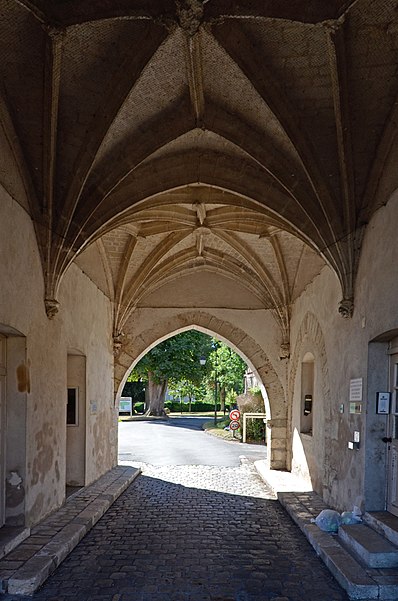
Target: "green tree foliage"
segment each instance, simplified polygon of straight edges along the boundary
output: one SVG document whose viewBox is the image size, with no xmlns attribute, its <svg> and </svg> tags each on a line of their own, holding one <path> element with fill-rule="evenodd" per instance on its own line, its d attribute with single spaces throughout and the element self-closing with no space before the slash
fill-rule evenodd
<svg viewBox="0 0 398 601">
<path fill-rule="evenodd" d="M 195 330 L 191 330 L 177 335 L 164 341 L 155 347 L 144 356 L 135 367 L 131 375 L 133 379 L 147 380 L 148 393 L 147 398 L 149 405 L 147 413 L 151 415 L 163 415 L 165 395 L 169 380 L 175 383 L 184 381 L 196 386 L 200 384 L 208 368 L 199 364 L 201 355 L 207 357 L 211 351 L 211 337 Z"/>
<path fill-rule="evenodd" d="M 122 392 L 122 396 L 131 397 L 133 403 L 144 402 L 145 398 L 145 383 L 140 380 L 133 380 L 130 376 L 127 380 Z"/>
<path fill-rule="evenodd" d="M 210 378 L 209 383 L 212 384 L 214 394 L 214 387 L 216 387 L 215 391 L 217 398 L 221 405 L 221 410 L 225 410 L 225 402 L 227 397 L 231 398 L 232 393 L 239 394 L 243 392 L 244 384 L 244 374 L 247 366 L 243 359 L 227 345 L 213 338 L 212 345 L 213 349 L 209 356 L 210 368 Z"/>
<path fill-rule="evenodd" d="M 192 403 L 193 400 L 203 399 L 206 393 L 204 382 L 195 382 L 186 379 L 178 380 L 171 378 L 168 383 L 168 391 L 171 396 L 175 398 L 179 398 L 182 402 L 182 399 L 187 398 L 189 405 L 189 411 L 191 411 Z M 201 377 L 203 381 L 203 377 L 205 372 L 202 368 L 203 373 Z"/>
<path fill-rule="evenodd" d="M 194 329 L 177 335 L 159 344 L 146 354 L 138 363 L 129 377 L 130 382 L 140 380 L 146 382 L 148 408 L 146 412 L 150 415 L 164 415 L 164 407 L 165 395 L 167 388 L 176 396 L 188 397 L 191 401 L 205 396 L 207 387 L 207 398 L 215 394 L 223 409 L 225 405 L 225 396 L 233 391 L 238 394 L 243 391 L 243 378 L 246 367 L 245 362 L 231 349 L 223 343 Z M 203 356 L 206 360 L 205 366 L 201 365 L 199 359 Z"/>
</svg>

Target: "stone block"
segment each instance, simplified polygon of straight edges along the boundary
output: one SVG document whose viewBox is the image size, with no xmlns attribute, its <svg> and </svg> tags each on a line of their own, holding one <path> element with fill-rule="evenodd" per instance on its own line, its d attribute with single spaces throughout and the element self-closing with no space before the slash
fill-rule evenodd
<svg viewBox="0 0 398 601">
<path fill-rule="evenodd" d="M 270 452 L 271 456 L 271 461 L 285 461 L 286 457 L 286 453 L 285 450 L 276 449 L 272 448 Z"/>
<path fill-rule="evenodd" d="M 286 440 L 286 428 L 273 427 L 272 429 L 272 433 L 271 434 L 272 438 L 271 440 L 279 439 L 284 440 Z"/>
<path fill-rule="evenodd" d="M 37 589 L 55 569 L 56 565 L 53 558 L 49 556 L 34 556 L 8 580 L 8 594 L 32 595 Z"/>
<path fill-rule="evenodd" d="M 366 574 L 365 570 L 342 547 L 334 548 L 326 548 L 320 547 L 319 554 L 333 575 L 339 583 L 347 592 L 351 599 L 379 599 L 379 588 L 376 582 Z"/>
<path fill-rule="evenodd" d="M 339 528 L 339 536 L 348 548 L 364 562 L 368 566 L 374 568 L 389 568 L 398 567 L 398 548 L 391 543 L 382 536 L 364 524 L 359 524 L 355 525 L 345 525 Z"/>
</svg>

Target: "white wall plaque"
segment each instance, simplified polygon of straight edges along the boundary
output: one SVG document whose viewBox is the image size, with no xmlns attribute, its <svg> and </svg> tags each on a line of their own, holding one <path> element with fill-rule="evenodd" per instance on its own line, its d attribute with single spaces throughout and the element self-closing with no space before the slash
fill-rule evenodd
<svg viewBox="0 0 398 601">
<path fill-rule="evenodd" d="M 390 403 L 391 393 L 389 392 L 377 392 L 376 397 L 376 413 L 379 414 L 389 414 L 390 410 Z"/>
<path fill-rule="evenodd" d="M 351 379 L 350 382 L 350 394 L 349 401 L 352 402 L 360 402 L 364 399 L 362 397 L 363 391 L 362 393 L 363 387 L 363 379 L 361 378 L 357 378 L 355 379 Z"/>
</svg>

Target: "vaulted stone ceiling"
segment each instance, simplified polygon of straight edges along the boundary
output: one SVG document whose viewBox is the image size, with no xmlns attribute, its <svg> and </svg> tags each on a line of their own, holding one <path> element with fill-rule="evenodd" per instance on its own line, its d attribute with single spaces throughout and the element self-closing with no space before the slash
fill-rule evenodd
<svg viewBox="0 0 398 601">
<path fill-rule="evenodd" d="M 272 309 L 287 339 L 291 304 L 327 261 L 341 282 L 342 294 L 341 312 L 346 316 L 352 311 L 356 270 L 364 228 L 373 212 L 397 186 L 396 153 L 398 17 L 396 0 L 242 0 L 238 2 L 223 0 L 90 0 L 0 0 L 0 68 L 2 79 L 0 99 L 1 151 L 0 181 L 32 216 L 42 257 L 48 315 L 56 312 L 58 287 L 68 266 L 75 260 L 115 303 L 115 334 L 121 331 L 132 311 L 143 303 L 156 306 L 159 292 L 193 274 L 195 278 L 227 278 L 247 293 L 246 306 Z"/>
</svg>

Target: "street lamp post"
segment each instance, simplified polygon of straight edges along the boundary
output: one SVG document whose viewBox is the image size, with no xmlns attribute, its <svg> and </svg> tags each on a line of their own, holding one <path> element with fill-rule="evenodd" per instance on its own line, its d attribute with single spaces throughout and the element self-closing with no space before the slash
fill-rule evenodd
<svg viewBox="0 0 398 601">
<path fill-rule="evenodd" d="M 215 353 L 214 374 L 214 425 L 218 424 L 217 423 L 217 413 L 218 381 L 218 369 L 217 371 L 218 365 L 218 358 L 217 351 L 219 347 L 218 345 L 218 341 L 216 339 L 214 343 L 215 349 Z"/>
</svg>

